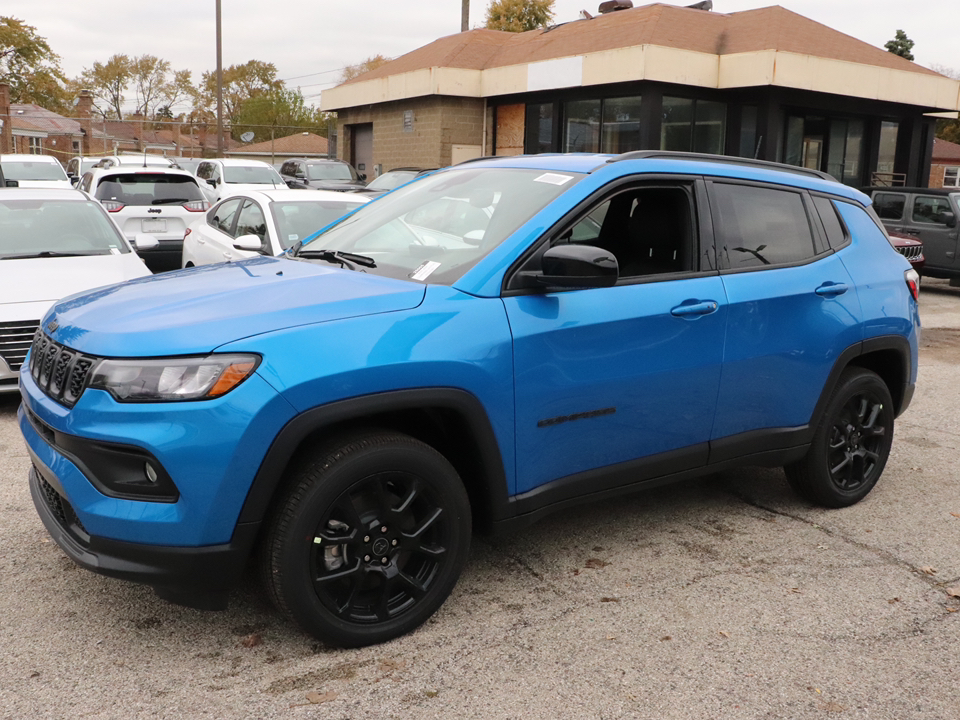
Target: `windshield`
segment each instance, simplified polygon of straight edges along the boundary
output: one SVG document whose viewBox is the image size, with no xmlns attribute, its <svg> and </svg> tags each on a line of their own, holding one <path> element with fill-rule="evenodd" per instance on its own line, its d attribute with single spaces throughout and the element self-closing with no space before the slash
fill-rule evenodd
<svg viewBox="0 0 960 720">
<path fill-rule="evenodd" d="M 421 179 L 382 197 L 331 228 L 300 250 L 307 257 L 311 251 L 324 249 L 363 255 L 373 260 L 377 266 L 365 271 L 402 279 L 450 285 L 541 209 L 583 176 L 578 173 L 559 173 L 540 170 L 493 168 L 475 166 L 438 173 Z"/>
<path fill-rule="evenodd" d="M 5 178 L 9 180 L 26 181 L 55 181 L 68 180 L 66 173 L 59 163 L 51 162 L 9 161 L 4 161 L 2 166 Z"/>
<path fill-rule="evenodd" d="M 271 167 L 251 166 L 224 166 L 224 181 L 228 184 L 265 184 L 280 187 L 286 187 L 286 185 L 275 169 Z"/>
<path fill-rule="evenodd" d="M 345 163 L 324 163 L 320 164 L 307 164 L 307 170 L 308 178 L 314 180 L 336 180 L 355 181 L 359 179 L 351 166 Z"/>
<path fill-rule="evenodd" d="M 413 179 L 417 175 L 417 171 L 390 171 L 376 178 L 366 185 L 367 189 L 382 190 L 391 190 Z"/>
<path fill-rule="evenodd" d="M 120 254 L 130 252 L 118 231 L 99 205 L 91 201 L 33 200 L 6 199 L 0 202 L 0 259 L 43 256 Z"/>
<path fill-rule="evenodd" d="M 361 201 L 325 201 L 272 202 L 271 207 L 275 220 L 281 245 L 285 249 L 332 223 L 365 203 Z"/>
<path fill-rule="evenodd" d="M 115 201 L 125 205 L 142 206 L 168 204 L 172 205 L 205 199 L 194 178 L 190 176 L 148 172 L 106 175 L 100 181 L 95 192 L 95 197 L 99 200 Z"/>
</svg>

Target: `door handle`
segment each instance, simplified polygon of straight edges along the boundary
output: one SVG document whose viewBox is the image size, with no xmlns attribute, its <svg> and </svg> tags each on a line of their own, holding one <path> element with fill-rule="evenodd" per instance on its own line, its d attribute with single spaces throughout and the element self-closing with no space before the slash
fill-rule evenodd
<svg viewBox="0 0 960 720">
<path fill-rule="evenodd" d="M 834 297 L 843 294 L 848 290 L 848 285 L 841 283 L 825 282 L 814 291 L 821 297 Z"/>
<path fill-rule="evenodd" d="M 227 251 L 222 252 L 224 258 L 228 260 L 232 259 L 232 253 Z"/>
<path fill-rule="evenodd" d="M 671 309 L 671 314 L 676 317 L 696 317 L 709 314 L 715 312 L 718 308 L 718 303 L 714 301 L 697 301 L 688 301 Z"/>
</svg>

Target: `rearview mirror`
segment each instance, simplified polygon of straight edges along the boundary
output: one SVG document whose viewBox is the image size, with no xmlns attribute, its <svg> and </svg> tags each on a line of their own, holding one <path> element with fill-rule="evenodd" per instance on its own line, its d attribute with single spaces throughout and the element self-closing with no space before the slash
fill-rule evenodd
<svg viewBox="0 0 960 720">
<path fill-rule="evenodd" d="M 261 250 L 263 243 L 259 236 L 252 234 L 248 234 L 237 237 L 233 241 L 233 247 L 238 250 L 253 251 L 257 251 Z"/>
<path fill-rule="evenodd" d="M 134 247 L 137 252 L 153 250 L 159 246 L 159 241 L 155 236 L 144 233 L 140 233 L 135 236 L 133 243 Z"/>
</svg>

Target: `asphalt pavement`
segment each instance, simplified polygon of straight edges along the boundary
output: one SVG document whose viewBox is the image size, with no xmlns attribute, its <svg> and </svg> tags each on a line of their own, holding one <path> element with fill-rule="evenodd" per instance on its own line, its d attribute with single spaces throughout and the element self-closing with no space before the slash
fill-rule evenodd
<svg viewBox="0 0 960 720">
<path fill-rule="evenodd" d="M 898 420 L 892 455 L 878 487 L 859 505 L 841 510 L 821 510 L 793 497 L 780 470 L 743 469 L 560 513 L 509 537 L 474 540 L 469 565 L 452 596 L 438 614 L 417 632 L 384 645 L 360 650 L 335 650 L 319 644 L 282 620 L 260 596 L 253 577 L 235 592 L 227 612 L 210 613 L 181 608 L 158 599 L 150 589 L 79 570 L 50 540 L 35 513 L 26 483 L 29 459 L 15 423 L 16 398 L 0 398 L 0 718 L 296 718 L 673 719 L 845 718 L 946 720 L 960 717 L 960 597 L 960 537 L 960 497 L 956 468 L 960 445 L 960 289 L 925 278 L 921 298 L 923 331 L 918 389 L 911 408 Z"/>
</svg>

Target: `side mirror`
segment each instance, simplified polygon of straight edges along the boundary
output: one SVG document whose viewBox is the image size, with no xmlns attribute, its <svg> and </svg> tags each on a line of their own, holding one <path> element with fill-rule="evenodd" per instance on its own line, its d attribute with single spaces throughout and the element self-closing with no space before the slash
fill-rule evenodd
<svg viewBox="0 0 960 720">
<path fill-rule="evenodd" d="M 216 178 L 210 178 L 206 179 L 206 181 L 209 185 L 215 188 L 217 187 L 218 182 Z"/>
<path fill-rule="evenodd" d="M 133 243 L 134 247 L 137 252 L 153 250 L 159 247 L 159 241 L 155 236 L 144 233 L 139 233 L 135 235 Z"/>
<path fill-rule="evenodd" d="M 619 268 L 617 260 L 610 252 L 594 246 L 565 244 L 550 248 L 543 254 L 541 263 L 542 274 L 536 276 L 536 283 L 550 287 L 571 288 L 587 288 L 610 287 L 616 284 L 619 276 Z"/>
<path fill-rule="evenodd" d="M 949 228 L 953 228 L 957 226 L 957 218 L 954 212 L 950 211 L 945 211 L 940 214 L 939 219 Z"/>
<path fill-rule="evenodd" d="M 360 180 L 365 182 L 367 178 L 367 175 L 364 173 L 358 173 L 359 178 Z"/>
<path fill-rule="evenodd" d="M 247 234 L 238 237 L 233 240 L 233 247 L 238 250 L 249 251 L 260 251 L 263 245 L 261 238 L 253 234 Z"/>
</svg>

